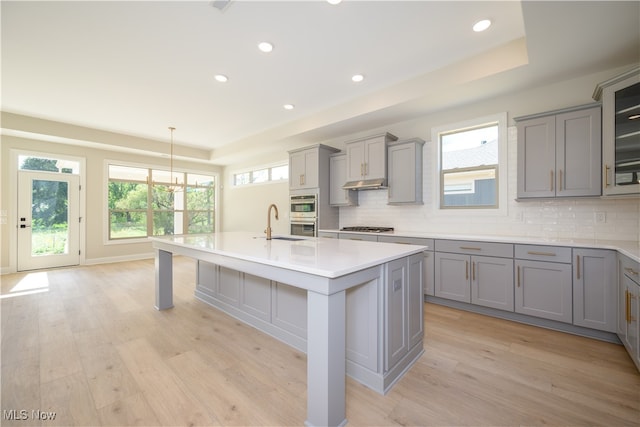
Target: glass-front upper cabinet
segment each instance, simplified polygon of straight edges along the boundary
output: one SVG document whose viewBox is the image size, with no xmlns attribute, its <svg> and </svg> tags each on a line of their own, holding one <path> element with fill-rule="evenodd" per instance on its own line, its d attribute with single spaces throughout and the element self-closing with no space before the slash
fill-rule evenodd
<svg viewBox="0 0 640 427">
<path fill-rule="evenodd" d="M 595 100 L 602 101 L 603 163 L 603 195 L 607 196 L 616 195 L 640 195 L 640 66 L 625 73 L 597 85 L 593 96 Z"/>
</svg>

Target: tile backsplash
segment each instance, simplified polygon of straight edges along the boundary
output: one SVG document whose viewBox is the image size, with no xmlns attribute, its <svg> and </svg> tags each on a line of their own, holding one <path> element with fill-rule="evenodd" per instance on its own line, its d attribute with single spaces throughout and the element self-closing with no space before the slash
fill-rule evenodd
<svg viewBox="0 0 640 427">
<path fill-rule="evenodd" d="M 493 215 L 489 214 L 459 213 L 449 215 L 438 210 L 431 190 L 435 172 L 433 158 L 435 151 L 432 143 L 425 143 L 423 186 L 425 192 L 423 205 L 399 206 L 387 206 L 387 190 L 360 191 L 358 207 L 340 207 L 340 226 L 364 225 L 390 226 L 400 231 L 410 231 L 478 235 L 515 236 L 529 236 L 546 238 L 585 239 L 603 239 L 640 241 L 640 199 L 571 198 L 547 200 L 516 201 L 517 177 L 516 128 L 511 126 L 508 130 L 508 204 L 506 213 Z"/>
</svg>

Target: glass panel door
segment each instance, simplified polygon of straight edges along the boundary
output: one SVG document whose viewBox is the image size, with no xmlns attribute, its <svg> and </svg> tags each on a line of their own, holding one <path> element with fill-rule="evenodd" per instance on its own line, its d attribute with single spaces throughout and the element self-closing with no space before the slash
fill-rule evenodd
<svg viewBox="0 0 640 427">
<path fill-rule="evenodd" d="M 632 185 L 640 183 L 640 82 L 620 90 L 615 93 L 615 109 L 616 113 L 615 120 L 615 185 Z"/>
<path fill-rule="evenodd" d="M 79 177 L 75 175 L 20 171 L 18 185 L 18 271 L 74 265 L 79 264 Z"/>
</svg>

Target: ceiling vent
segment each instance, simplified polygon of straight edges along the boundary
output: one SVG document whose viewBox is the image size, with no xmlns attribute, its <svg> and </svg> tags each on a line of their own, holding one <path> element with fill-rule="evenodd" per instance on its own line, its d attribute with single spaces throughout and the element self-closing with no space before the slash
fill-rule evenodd
<svg viewBox="0 0 640 427">
<path fill-rule="evenodd" d="M 224 12 L 231 2 L 231 0 L 214 0 L 210 2 L 211 6 L 221 11 L 222 12 Z"/>
</svg>

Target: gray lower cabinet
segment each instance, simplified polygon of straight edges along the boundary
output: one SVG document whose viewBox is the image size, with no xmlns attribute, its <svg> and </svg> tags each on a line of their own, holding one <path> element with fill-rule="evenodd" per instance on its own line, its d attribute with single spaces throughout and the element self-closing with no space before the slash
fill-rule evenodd
<svg viewBox="0 0 640 427">
<path fill-rule="evenodd" d="M 379 281 L 375 280 L 348 290 L 346 300 L 346 349 L 347 359 L 373 372 L 377 371 L 379 364 L 378 348 L 380 343 L 379 332 L 378 306 L 381 302 L 380 292 L 381 288 Z M 368 325 L 364 330 L 361 325 Z"/>
<path fill-rule="evenodd" d="M 318 233 L 318 237 L 331 238 L 335 238 L 337 239 L 339 234 L 338 232 L 320 231 Z"/>
<path fill-rule="evenodd" d="M 624 345 L 636 366 L 640 371 L 640 264 L 619 253 L 618 260 L 619 267 L 618 278 L 618 298 L 619 303 L 618 310 L 618 325 L 617 332 L 620 339 Z"/>
<path fill-rule="evenodd" d="M 380 242 L 403 244 L 411 244 L 425 246 L 429 249 L 423 252 L 423 288 L 424 286 L 423 293 L 426 295 L 434 295 L 435 284 L 434 269 L 435 265 L 434 248 L 434 240 L 429 238 L 418 238 L 398 236 L 383 235 L 379 235 L 377 239 Z"/>
<path fill-rule="evenodd" d="M 515 245 L 516 282 L 515 299 L 515 312 L 568 323 L 572 323 L 573 314 L 571 248 L 529 245 Z"/>
<path fill-rule="evenodd" d="M 338 238 L 341 239 L 357 240 L 368 241 L 372 241 L 377 242 L 378 238 L 376 234 L 374 233 L 339 233 Z"/>
<path fill-rule="evenodd" d="M 468 255 L 460 254 L 435 252 L 435 287 L 434 294 L 438 297 L 469 303 L 471 302 L 471 294 L 469 277 L 470 258 Z"/>
<path fill-rule="evenodd" d="M 514 311 L 513 244 L 442 240 L 435 240 L 435 296 L 478 305 L 509 311 Z"/>
<path fill-rule="evenodd" d="M 389 262 L 386 267 L 385 304 L 386 302 L 385 313 L 389 313 L 385 325 L 384 335 L 386 343 L 385 366 L 385 371 L 389 371 L 402 360 L 417 343 L 422 342 L 423 336 L 423 300 L 421 287 L 415 284 L 421 283 L 420 277 L 423 273 L 423 257 L 420 253 L 409 258 L 408 262 L 404 259 Z"/>
<path fill-rule="evenodd" d="M 514 311 L 514 294 L 513 259 L 498 258 L 494 257 L 471 256 L 471 302 L 474 304 L 509 311 Z"/>
<path fill-rule="evenodd" d="M 379 274 L 374 278 L 346 291 L 346 341 L 345 345 L 347 372 L 351 377 L 383 394 L 423 351 L 423 292 L 424 256 L 420 253 L 412 256 L 390 262 L 379 268 Z M 201 261 L 197 262 L 196 297 L 302 351 L 306 351 L 307 325 L 307 291 L 302 289 Z"/>
<path fill-rule="evenodd" d="M 573 323 L 577 325 L 610 332 L 616 332 L 616 301 L 617 289 L 615 281 L 616 275 L 616 253 L 610 250 L 580 249 L 573 248 Z"/>
<path fill-rule="evenodd" d="M 276 282 L 272 282 L 272 290 L 271 299 L 266 299 L 271 302 L 273 312 L 271 321 L 274 325 L 279 327 L 302 338 L 306 339 L 307 323 L 307 295 L 304 289 L 297 288 Z"/>
</svg>

